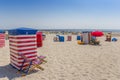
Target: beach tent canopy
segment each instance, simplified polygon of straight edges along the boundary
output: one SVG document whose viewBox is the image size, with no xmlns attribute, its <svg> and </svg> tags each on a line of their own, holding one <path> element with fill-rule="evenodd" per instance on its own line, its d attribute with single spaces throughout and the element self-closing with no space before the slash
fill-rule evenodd
<svg viewBox="0 0 120 80">
<path fill-rule="evenodd" d="M 19 28 L 8 30 L 9 35 L 31 35 L 36 34 L 37 30 L 37 29 L 28 28 L 22 27 L 20 28 Z"/>
<path fill-rule="evenodd" d="M 5 33 L 5 31 L 4 30 L 0 30 L 0 33 Z"/>
</svg>

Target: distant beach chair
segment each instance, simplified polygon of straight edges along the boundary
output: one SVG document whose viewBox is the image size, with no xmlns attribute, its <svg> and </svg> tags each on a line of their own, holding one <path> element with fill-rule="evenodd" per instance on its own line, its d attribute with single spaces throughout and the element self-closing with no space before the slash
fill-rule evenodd
<svg viewBox="0 0 120 80">
<path fill-rule="evenodd" d="M 112 41 L 115 42 L 117 41 L 117 38 L 112 38 Z"/>
<path fill-rule="evenodd" d="M 47 56 L 41 56 L 43 55 L 37 57 L 41 62 L 41 63 L 45 62 L 43 63 L 47 63 L 47 61 L 43 59 L 47 58 L 45 57 Z"/>
<path fill-rule="evenodd" d="M 21 54 L 21 56 L 24 60 L 19 71 L 21 71 L 25 73 L 25 74 L 29 74 L 28 73 L 36 68 L 41 69 L 39 70 L 43 70 L 45 69 L 40 66 L 43 62 L 48 62 L 43 59 L 47 58 L 44 56 L 40 56 L 34 60 L 29 59 L 23 54 Z M 24 65 L 27 61 L 29 63 L 25 68 Z"/>
<path fill-rule="evenodd" d="M 71 41 L 72 40 L 72 36 L 67 36 L 67 41 Z"/>
<path fill-rule="evenodd" d="M 81 36 L 77 36 L 77 40 L 81 40 Z"/>
<path fill-rule="evenodd" d="M 99 42 L 96 38 L 92 38 L 90 42 L 90 44 L 95 45 L 99 45 L 100 44 L 100 40 Z"/>
<path fill-rule="evenodd" d="M 59 42 L 59 37 L 57 36 L 56 35 L 53 39 L 54 42 Z"/>
<path fill-rule="evenodd" d="M 46 35 L 43 34 L 42 37 L 43 41 L 44 39 L 45 41 Z"/>
<path fill-rule="evenodd" d="M 111 33 L 108 33 L 106 36 L 106 40 L 104 41 L 108 41 L 111 42 Z"/>
<path fill-rule="evenodd" d="M 64 36 L 59 36 L 59 42 L 64 42 Z"/>
</svg>

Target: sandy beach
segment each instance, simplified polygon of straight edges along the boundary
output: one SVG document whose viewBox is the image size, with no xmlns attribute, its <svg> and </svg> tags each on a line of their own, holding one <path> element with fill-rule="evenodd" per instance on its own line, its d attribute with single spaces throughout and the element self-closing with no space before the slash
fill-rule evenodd
<svg viewBox="0 0 120 80">
<path fill-rule="evenodd" d="M 72 37 L 72 41 L 58 42 L 53 42 L 53 37 L 56 35 L 52 34 L 48 34 L 50 35 L 46 35 L 46 39 L 43 42 L 43 47 L 38 48 L 38 55 L 43 55 L 47 57 L 46 60 L 49 61 L 45 64 L 40 65 L 46 70 L 43 71 L 39 70 L 35 72 L 29 74 L 23 77 L 21 77 L 21 74 L 17 73 L 17 70 L 13 68 L 9 65 L 10 61 L 9 42 L 10 41 L 6 40 L 6 46 L 2 48 L 0 48 L 0 80 L 120 80 L 120 37 L 116 37 L 118 38 L 118 41 L 116 42 L 105 42 L 105 36 L 98 38 L 100 41 L 100 46 L 88 45 L 79 45 L 77 44 L 76 35 L 73 35 Z"/>
</svg>

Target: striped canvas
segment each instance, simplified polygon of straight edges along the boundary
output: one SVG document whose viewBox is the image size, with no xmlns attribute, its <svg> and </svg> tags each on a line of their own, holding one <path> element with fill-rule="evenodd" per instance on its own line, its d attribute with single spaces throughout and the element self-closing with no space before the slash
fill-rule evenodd
<svg viewBox="0 0 120 80">
<path fill-rule="evenodd" d="M 37 46 L 36 39 L 36 35 L 20 35 L 14 36 L 10 35 L 9 38 L 10 53 L 10 61 L 11 65 L 18 69 L 20 69 L 20 67 L 22 64 L 24 60 L 19 54 L 23 54 L 28 58 L 32 60 L 36 59 L 37 57 Z M 29 63 L 30 62 L 27 62 L 22 66 L 26 67 Z"/>
<path fill-rule="evenodd" d="M 1 33 L 0 34 L 0 47 L 4 47 L 5 45 L 5 34 Z"/>
</svg>

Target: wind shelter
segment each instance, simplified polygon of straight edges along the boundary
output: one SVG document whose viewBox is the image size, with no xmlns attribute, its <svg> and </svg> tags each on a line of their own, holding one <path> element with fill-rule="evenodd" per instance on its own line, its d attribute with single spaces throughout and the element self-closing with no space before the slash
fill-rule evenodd
<svg viewBox="0 0 120 80">
<path fill-rule="evenodd" d="M 37 35 L 37 47 L 42 47 L 43 45 L 43 39 L 42 32 L 37 32 L 36 37 Z"/>
<path fill-rule="evenodd" d="M 71 41 L 72 40 L 72 36 L 68 35 L 70 36 L 67 36 L 67 41 Z"/>
<path fill-rule="evenodd" d="M 0 47 L 4 47 L 5 45 L 5 37 L 4 30 L 0 30 Z"/>
<path fill-rule="evenodd" d="M 45 34 L 42 34 L 42 40 L 45 40 L 46 36 Z"/>
<path fill-rule="evenodd" d="M 33 60 L 35 60 L 37 57 L 37 47 L 36 38 L 36 34 L 37 30 L 36 29 L 26 28 L 16 28 L 18 29 L 13 29 L 8 31 L 9 35 L 9 39 L 10 53 L 10 64 L 17 69 L 20 70 L 21 67 L 24 60 L 20 55 L 20 54 L 25 55 L 28 59 Z M 22 66 L 26 67 L 29 63 L 30 62 L 27 62 Z"/>
<path fill-rule="evenodd" d="M 85 44 L 89 44 L 91 39 L 91 33 L 87 31 L 84 31 L 83 33 L 82 31 L 83 41 Z"/>
<path fill-rule="evenodd" d="M 64 36 L 59 36 L 59 42 L 64 42 Z"/>
<path fill-rule="evenodd" d="M 77 36 L 77 40 L 81 40 L 81 36 Z"/>
</svg>

